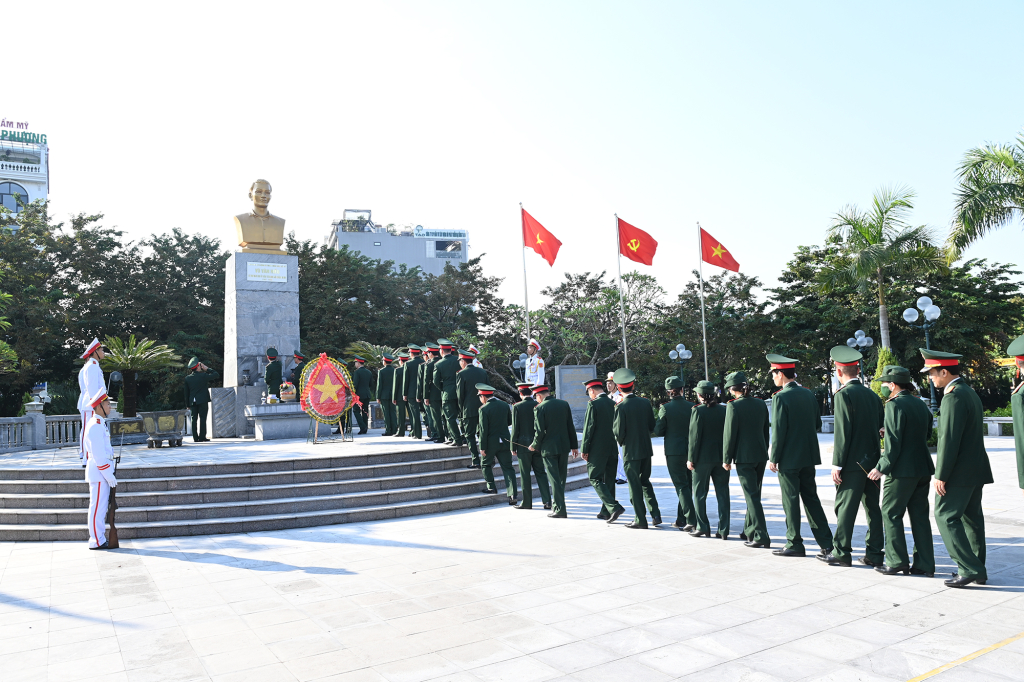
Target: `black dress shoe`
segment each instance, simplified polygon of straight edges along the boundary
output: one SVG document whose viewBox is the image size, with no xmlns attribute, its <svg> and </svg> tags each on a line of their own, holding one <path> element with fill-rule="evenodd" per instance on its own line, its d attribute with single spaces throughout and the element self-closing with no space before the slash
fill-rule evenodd
<svg viewBox="0 0 1024 682">
<path fill-rule="evenodd" d="M 606 523 L 610 524 L 614 523 L 621 515 L 625 510 L 621 508 L 614 510 L 608 519 Z"/>
<path fill-rule="evenodd" d="M 744 542 L 748 540 L 748 538 L 745 533 L 740 532 L 742 533 L 739 534 L 739 539 Z"/>
<path fill-rule="evenodd" d="M 478 467 L 477 465 L 469 464 L 471 465 L 466 465 L 466 468 L 469 469 L 477 469 Z"/>
<path fill-rule="evenodd" d="M 364 430 L 357 432 L 357 435 L 364 435 L 368 432 Z"/>
<path fill-rule="evenodd" d="M 911 574 L 909 566 L 888 566 L 884 565 L 874 567 L 874 570 L 884 575 L 896 575 L 900 573 L 907 575 Z"/>
<path fill-rule="evenodd" d="M 692 537 L 710 537 L 710 533 L 696 529 L 688 533 Z"/>
<path fill-rule="evenodd" d="M 597 515 L 596 516 L 597 519 L 602 520 L 607 520 L 610 518 L 610 514 L 606 511 L 603 510 L 602 512 Z"/>
<path fill-rule="evenodd" d="M 681 528 L 681 530 L 688 533 L 696 529 L 696 526 L 692 524 L 687 524 Z"/>
<path fill-rule="evenodd" d="M 517 504 L 515 504 L 515 508 L 518 509 L 523 509 L 528 510 L 532 509 L 532 506 L 525 506 L 521 503 Z"/>
<path fill-rule="evenodd" d="M 865 565 L 873 567 L 883 566 L 885 562 L 876 562 L 869 559 L 865 556 L 864 556 L 859 559 L 859 562 Z"/>
<path fill-rule="evenodd" d="M 726 533 L 724 537 L 721 533 L 716 533 L 715 536 L 716 539 L 720 539 L 727 540 L 728 536 Z"/>
<path fill-rule="evenodd" d="M 818 552 L 814 557 L 821 561 L 826 561 L 831 553 L 832 549 L 831 547 L 828 551 L 823 550 Z"/>
<path fill-rule="evenodd" d="M 805 557 L 806 553 L 805 550 L 799 550 L 791 548 L 783 548 L 779 549 L 773 550 L 772 554 L 778 556 L 791 557 Z"/>
<path fill-rule="evenodd" d="M 516 498 L 512 497 L 509 497 L 508 500 L 508 504 L 514 506 L 516 505 Z"/>
<path fill-rule="evenodd" d="M 962 578 L 955 574 L 953 578 L 944 581 L 945 586 L 953 588 L 960 588 L 965 587 L 970 584 L 976 582 L 974 578 Z"/>
<path fill-rule="evenodd" d="M 87 549 L 92 550 L 104 550 L 109 549 L 109 545 L 108 542 L 104 542 L 103 544 L 96 547 L 90 547 Z"/>
<path fill-rule="evenodd" d="M 924 575 L 930 578 L 934 576 L 934 572 L 928 572 L 921 569 L 915 568 L 910 568 L 910 575 Z"/>
<path fill-rule="evenodd" d="M 986 585 L 987 581 L 987 579 L 982 579 L 974 578 L 973 581 L 979 585 Z M 958 579 L 959 577 L 957 572 L 955 572 L 950 575 L 952 575 L 954 579 Z"/>
<path fill-rule="evenodd" d="M 626 482 L 628 481 L 621 479 L 616 479 L 615 483 L 620 485 L 628 483 Z"/>
<path fill-rule="evenodd" d="M 852 567 L 852 557 L 841 558 L 830 554 L 828 558 L 825 563 L 830 566 Z"/>
<path fill-rule="evenodd" d="M 543 505 L 543 507 L 545 510 L 549 510 L 552 508 L 551 503 L 547 503 Z"/>
<path fill-rule="evenodd" d="M 560 513 L 553 512 L 547 515 L 550 518 L 567 518 L 567 513 L 564 512 Z"/>
<path fill-rule="evenodd" d="M 654 526 L 659 526 L 662 522 L 662 521 L 661 517 L 653 517 L 652 522 Z"/>
<path fill-rule="evenodd" d="M 681 523 L 679 519 L 677 519 L 672 523 L 672 527 L 678 528 L 682 528 L 685 524 Z"/>
<path fill-rule="evenodd" d="M 648 526 L 645 524 L 642 525 L 634 521 L 634 522 L 627 523 L 624 527 L 632 529 L 648 529 Z"/>
<path fill-rule="evenodd" d="M 490 489 L 484 488 L 481 492 L 485 494 L 497 494 L 498 491 L 495 489 Z"/>
<path fill-rule="evenodd" d="M 751 540 L 744 543 L 745 546 L 752 548 L 766 548 L 770 547 L 770 544 L 758 542 Z"/>
</svg>

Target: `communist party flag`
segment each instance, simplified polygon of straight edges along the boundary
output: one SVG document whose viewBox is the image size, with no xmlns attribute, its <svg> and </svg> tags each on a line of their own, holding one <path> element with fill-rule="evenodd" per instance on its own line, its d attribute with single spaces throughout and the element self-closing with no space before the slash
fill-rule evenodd
<svg viewBox="0 0 1024 682">
<path fill-rule="evenodd" d="M 642 263 L 648 266 L 652 265 L 658 244 L 648 233 L 626 222 L 620 218 L 616 218 L 618 222 L 619 244 L 620 253 L 631 260 Z"/>
<path fill-rule="evenodd" d="M 740 267 L 738 263 L 719 241 L 715 239 L 702 228 L 700 228 L 700 232 L 702 256 L 703 261 L 723 268 L 734 272 L 738 272 Z"/>
<path fill-rule="evenodd" d="M 539 254 L 552 266 L 555 260 L 561 244 L 559 240 L 530 215 L 526 210 L 521 208 L 524 248 L 531 248 Z"/>
</svg>

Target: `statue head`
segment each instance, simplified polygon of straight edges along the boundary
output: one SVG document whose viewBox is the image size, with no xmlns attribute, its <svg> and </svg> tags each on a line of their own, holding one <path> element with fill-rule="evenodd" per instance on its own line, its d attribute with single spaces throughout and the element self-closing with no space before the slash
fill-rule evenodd
<svg viewBox="0 0 1024 682">
<path fill-rule="evenodd" d="M 258 179 L 251 184 L 249 194 L 249 198 L 253 200 L 255 208 L 266 210 L 269 204 L 271 198 L 272 188 L 270 183 L 263 179 Z"/>
</svg>

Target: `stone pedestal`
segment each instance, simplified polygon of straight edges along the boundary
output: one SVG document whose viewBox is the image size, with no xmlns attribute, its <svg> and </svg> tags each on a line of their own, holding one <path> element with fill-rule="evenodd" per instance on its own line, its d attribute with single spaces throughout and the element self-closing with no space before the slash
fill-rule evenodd
<svg viewBox="0 0 1024 682">
<path fill-rule="evenodd" d="M 554 367 L 556 398 L 567 401 L 570 405 L 574 424 L 578 430 L 582 430 L 586 411 L 589 400 L 583 382 L 596 376 L 596 365 L 560 365 Z"/>
<path fill-rule="evenodd" d="M 294 402 L 269 405 L 249 405 L 244 407 L 244 414 L 254 420 L 255 441 L 308 437 L 310 418 L 301 408 L 299 404 Z"/>
</svg>

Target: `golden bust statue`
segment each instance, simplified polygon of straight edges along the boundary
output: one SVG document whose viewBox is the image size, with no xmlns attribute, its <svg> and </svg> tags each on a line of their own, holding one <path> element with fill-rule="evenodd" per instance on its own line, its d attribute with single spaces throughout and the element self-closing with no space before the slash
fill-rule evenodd
<svg viewBox="0 0 1024 682">
<path fill-rule="evenodd" d="M 249 197 L 253 200 L 253 210 L 247 213 L 236 215 L 234 219 L 240 246 L 243 253 L 259 253 L 279 255 L 287 255 L 283 248 L 285 219 L 270 214 L 268 207 L 271 198 L 272 188 L 269 182 L 263 179 L 257 179 L 250 187 Z"/>
</svg>

